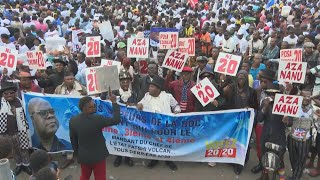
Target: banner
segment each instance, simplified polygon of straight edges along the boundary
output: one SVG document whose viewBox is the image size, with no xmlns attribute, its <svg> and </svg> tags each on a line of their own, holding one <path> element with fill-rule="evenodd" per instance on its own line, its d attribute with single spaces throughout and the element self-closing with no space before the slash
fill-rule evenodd
<svg viewBox="0 0 320 180">
<path fill-rule="evenodd" d="M 280 50 L 280 60 L 294 62 L 302 62 L 302 49 L 284 49 Z"/>
<path fill-rule="evenodd" d="M 215 72 L 232 76 L 236 76 L 241 60 L 241 56 L 238 56 L 222 52 L 220 52 L 218 57 L 217 60 L 214 71 Z"/>
<path fill-rule="evenodd" d="M 179 52 L 188 54 L 190 56 L 195 56 L 195 39 L 193 38 L 179 38 L 179 48 L 178 50 Z"/>
<path fill-rule="evenodd" d="M 160 32 L 179 32 L 179 30 L 174 28 L 160 28 L 152 27 L 150 31 L 150 45 L 153 47 L 158 47 L 160 46 L 159 37 Z"/>
<path fill-rule="evenodd" d="M 43 70 L 45 70 L 46 69 L 45 62 L 42 51 L 29 51 L 27 52 L 26 53 L 27 59 L 30 69 Z"/>
<path fill-rule="evenodd" d="M 17 70 L 16 69 L 17 63 L 17 58 L 18 52 L 17 50 L 4 47 L 0 47 L 0 67 L 2 72 L 4 68 L 7 68 L 9 76 L 13 71 Z"/>
<path fill-rule="evenodd" d="M 207 77 L 206 78 L 202 80 L 197 84 L 193 87 L 191 89 L 192 92 L 202 105 L 203 106 L 205 106 L 211 102 L 220 95 L 220 94 Z"/>
<path fill-rule="evenodd" d="M 128 38 L 127 41 L 127 47 L 128 45 L 127 52 L 127 57 L 130 58 L 148 58 L 149 56 L 149 39 L 145 38 Z"/>
<path fill-rule="evenodd" d="M 86 57 L 100 57 L 101 55 L 101 45 L 100 41 L 101 37 L 99 36 L 93 36 L 91 37 L 86 37 L 86 52 L 85 50 Z"/>
<path fill-rule="evenodd" d="M 160 46 L 159 49 L 178 49 L 179 45 L 179 33 L 177 32 L 160 32 L 159 35 Z"/>
<path fill-rule="evenodd" d="M 272 111 L 273 114 L 284 115 L 284 116 L 299 117 L 299 110 L 302 104 L 303 98 L 302 96 L 298 96 L 281 94 L 276 94 Z"/>
<path fill-rule="evenodd" d="M 247 149 L 253 125 L 254 117 L 254 113 L 253 109 L 242 109 L 212 112 L 173 114 L 158 114 L 150 112 L 140 111 L 132 107 L 121 105 L 120 109 L 121 119 L 121 123 L 111 127 L 107 127 L 102 130 L 105 138 L 108 150 L 111 154 L 138 158 L 177 161 L 210 162 L 233 163 L 244 164 Z M 56 146 L 51 148 L 51 152 L 56 152 L 70 150 L 69 124 L 70 118 L 80 113 L 78 106 L 79 98 L 60 95 L 44 95 L 40 93 L 26 93 L 23 97 L 27 117 L 32 135 L 33 148 L 42 148 L 41 143 L 42 141 L 38 135 L 38 132 L 46 132 L 40 129 L 47 127 L 42 125 L 47 121 L 41 121 L 34 116 L 29 115 L 40 110 L 47 110 L 54 109 L 51 118 L 50 133 L 55 132 L 55 136 Z M 112 116 L 112 107 L 111 102 L 103 101 L 95 99 L 98 114 L 108 117 Z"/>
<path fill-rule="evenodd" d="M 280 81 L 292 83 L 299 83 L 304 84 L 305 82 L 306 73 L 307 67 L 307 62 L 288 62 L 281 60 L 279 61 L 278 76 L 278 80 Z"/>
<path fill-rule="evenodd" d="M 164 59 L 162 66 L 163 67 L 174 70 L 178 72 L 181 72 L 189 56 L 187 54 L 178 52 L 179 51 L 172 50 L 168 50 L 168 51 Z"/>
</svg>

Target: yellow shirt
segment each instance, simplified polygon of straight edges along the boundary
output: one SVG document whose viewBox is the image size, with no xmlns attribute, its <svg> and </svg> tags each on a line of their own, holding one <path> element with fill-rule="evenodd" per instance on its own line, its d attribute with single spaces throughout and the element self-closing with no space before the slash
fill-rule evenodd
<svg viewBox="0 0 320 180">
<path fill-rule="evenodd" d="M 185 31 L 187 31 L 185 33 L 187 37 L 189 37 L 193 36 L 193 28 L 191 25 L 188 29 L 187 27 Z"/>
<path fill-rule="evenodd" d="M 254 82 L 253 77 L 250 73 L 248 76 L 248 82 L 249 80 L 248 84 L 249 82 L 249 87 L 253 88 L 253 84 Z"/>
</svg>

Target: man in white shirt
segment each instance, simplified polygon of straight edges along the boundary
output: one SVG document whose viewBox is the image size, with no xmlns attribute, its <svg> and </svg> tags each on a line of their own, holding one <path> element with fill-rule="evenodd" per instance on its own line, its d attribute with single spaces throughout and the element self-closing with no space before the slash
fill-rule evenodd
<svg viewBox="0 0 320 180">
<path fill-rule="evenodd" d="M 30 50 L 29 49 L 25 44 L 26 42 L 26 39 L 22 37 L 21 36 L 18 40 L 18 45 L 19 47 L 18 52 L 19 54 L 24 53 L 25 53 Z"/>
<path fill-rule="evenodd" d="M 0 43 L 0 46 L 6 47 L 12 49 L 16 50 L 15 45 L 12 43 L 10 43 L 9 38 L 10 38 L 9 35 L 5 34 L 1 34 L 1 39 L 2 43 Z"/>
<path fill-rule="evenodd" d="M 178 103 L 172 95 L 163 91 L 164 83 L 165 85 L 165 80 L 159 76 L 154 76 L 152 80 L 149 85 L 149 89 L 148 91 L 140 102 L 138 102 L 137 107 L 140 110 L 144 109 L 152 112 L 161 113 L 165 113 L 170 114 L 173 112 L 176 114 L 182 112 Z M 170 169 L 174 171 L 178 169 L 174 162 L 170 161 L 166 161 L 166 165 L 168 165 Z M 153 160 L 147 165 L 150 169 L 151 168 L 155 167 L 158 163 L 160 161 L 154 160 Z"/>
<path fill-rule="evenodd" d="M 222 51 L 228 53 L 232 53 L 236 52 L 236 41 L 235 43 L 233 38 L 230 38 L 230 32 L 226 31 L 224 34 L 224 39 L 222 41 Z"/>
<path fill-rule="evenodd" d="M 214 45 L 217 47 L 221 47 L 222 46 L 222 42 L 224 38 L 223 32 L 221 27 L 217 28 L 217 30 L 218 34 L 215 36 L 214 41 Z"/>
<path fill-rule="evenodd" d="M 237 46 L 238 46 L 237 48 L 239 53 L 243 55 L 244 55 L 246 51 L 248 46 L 248 42 L 244 36 L 243 32 L 239 30 L 237 34 L 238 36 L 239 41 L 238 42 Z"/>
<path fill-rule="evenodd" d="M 289 35 L 283 38 L 283 41 L 289 42 L 288 43 L 290 47 L 295 47 L 295 44 L 296 46 L 298 40 L 298 36 L 295 35 L 295 31 L 293 27 L 289 27 L 288 32 L 289 30 Z"/>
</svg>

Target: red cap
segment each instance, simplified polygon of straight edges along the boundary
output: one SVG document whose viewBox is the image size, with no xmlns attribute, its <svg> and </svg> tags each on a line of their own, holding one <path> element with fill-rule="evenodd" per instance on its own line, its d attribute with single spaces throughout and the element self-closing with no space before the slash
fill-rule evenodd
<svg viewBox="0 0 320 180">
<path fill-rule="evenodd" d="M 191 67 L 185 66 L 184 67 L 182 70 L 182 72 L 193 72 L 193 69 Z"/>
<path fill-rule="evenodd" d="M 265 26 L 264 29 L 264 30 L 269 31 L 270 29 L 270 27 L 269 26 Z"/>
</svg>

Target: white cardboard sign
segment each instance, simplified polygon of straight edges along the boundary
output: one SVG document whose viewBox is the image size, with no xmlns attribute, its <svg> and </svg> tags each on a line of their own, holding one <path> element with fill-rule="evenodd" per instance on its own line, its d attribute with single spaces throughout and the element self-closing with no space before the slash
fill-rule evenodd
<svg viewBox="0 0 320 180">
<path fill-rule="evenodd" d="M 205 106 L 211 102 L 220 95 L 216 88 L 213 85 L 208 78 L 205 78 L 193 87 L 191 89 L 192 92 L 202 105 Z"/>
<path fill-rule="evenodd" d="M 304 84 L 306 75 L 307 66 L 307 62 L 302 62 L 282 61 L 283 60 L 279 61 L 278 76 L 278 80 L 280 81 L 292 83 L 299 83 Z"/>
<path fill-rule="evenodd" d="M 34 69 L 39 70 L 37 69 L 41 70 L 46 69 L 45 63 L 42 51 L 29 51 L 27 52 L 26 53 L 27 59 L 30 69 Z"/>
<path fill-rule="evenodd" d="M 178 72 L 181 72 L 189 56 L 188 55 L 188 54 L 177 52 L 179 51 L 172 50 L 168 50 L 168 51 L 164 59 L 162 66 L 163 67 L 174 70 Z"/>
<path fill-rule="evenodd" d="M 236 76 L 241 60 L 241 56 L 237 56 L 235 55 L 222 52 L 220 52 L 215 66 L 214 72 L 218 72 L 219 73 L 228 75 L 232 76 Z"/>
<path fill-rule="evenodd" d="M 276 94 L 272 111 L 273 114 L 284 115 L 284 116 L 299 117 L 299 109 L 300 109 L 302 104 L 303 98 L 302 96 L 298 96 L 281 94 Z"/>
<path fill-rule="evenodd" d="M 281 50 L 280 51 L 280 59 L 284 61 L 297 62 L 302 62 L 302 49 L 283 49 Z"/>
<path fill-rule="evenodd" d="M 178 50 L 179 52 L 188 54 L 190 56 L 195 56 L 195 38 L 179 38 L 179 50 Z"/>
<path fill-rule="evenodd" d="M 127 57 L 132 58 L 148 58 L 149 56 L 149 39 L 147 38 L 128 38 L 127 41 Z"/>
<path fill-rule="evenodd" d="M 100 57 L 101 55 L 101 45 L 100 41 L 101 37 L 99 36 L 94 36 L 90 37 L 87 37 L 86 40 L 86 52 L 85 50 L 86 57 Z"/>
<path fill-rule="evenodd" d="M 178 49 L 179 47 L 179 41 L 178 32 L 160 32 L 159 35 L 159 40 L 160 44 L 159 49 Z"/>
</svg>

